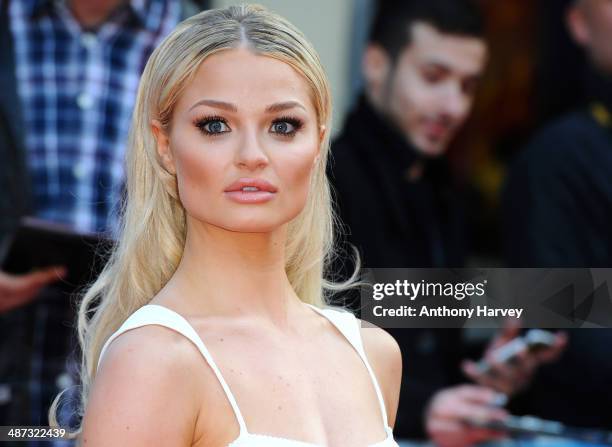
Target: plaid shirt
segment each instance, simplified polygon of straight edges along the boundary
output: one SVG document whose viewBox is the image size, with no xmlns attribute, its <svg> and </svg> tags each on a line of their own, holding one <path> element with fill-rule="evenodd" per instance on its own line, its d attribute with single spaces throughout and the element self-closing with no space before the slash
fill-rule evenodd
<svg viewBox="0 0 612 447">
<path fill-rule="evenodd" d="M 26 156 L 33 183 L 34 209 L 39 218 L 71 225 L 78 231 L 116 231 L 116 212 L 124 180 L 123 161 L 126 140 L 140 75 L 151 52 L 176 25 L 181 17 L 181 2 L 177 0 L 132 0 L 123 4 L 96 30 L 83 30 L 62 0 L 10 0 L 9 16 L 14 45 L 18 92 L 22 105 Z M 75 378 L 74 363 L 67 360 L 67 353 L 74 351 L 75 316 L 71 298 L 65 290 L 51 285 L 34 302 L 13 312 L 10 327 L 4 328 L 15 343 L 11 351 L 15 353 L 10 376 L 1 379 L 10 383 L 12 396 L 4 422 L 22 425 L 47 425 L 46 413 L 52 398 L 70 383 L 67 368 Z"/>
<path fill-rule="evenodd" d="M 71 225 L 78 231 L 99 232 L 116 229 L 116 213 L 124 179 L 123 163 L 125 146 L 140 75 L 152 50 L 178 23 L 180 15 L 180 2 L 167 0 L 132 0 L 119 9 L 95 31 L 84 31 L 63 1 L 39 0 L 10 1 L 10 20 L 14 43 L 18 89 L 23 111 L 28 165 L 32 176 L 34 209 L 38 217 Z"/>
</svg>

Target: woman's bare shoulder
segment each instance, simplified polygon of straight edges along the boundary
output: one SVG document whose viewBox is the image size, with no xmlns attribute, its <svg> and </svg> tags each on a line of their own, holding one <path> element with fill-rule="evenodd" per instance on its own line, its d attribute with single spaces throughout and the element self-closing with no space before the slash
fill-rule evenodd
<svg viewBox="0 0 612 447">
<path fill-rule="evenodd" d="M 359 320 L 364 349 L 369 362 L 378 380 L 385 402 L 390 426 L 393 427 L 399 401 L 402 373 L 402 358 L 400 349 L 396 340 L 385 330 L 368 322 L 363 322 Z"/>
<path fill-rule="evenodd" d="M 198 388 L 196 381 L 198 364 L 197 350 L 189 340 L 168 328 L 155 325 L 148 325 L 124 332 L 109 345 L 93 383 L 89 397 L 84 420 L 82 438 L 88 446 L 117 445 L 146 446 L 150 445 L 191 446 L 199 410 Z"/>
</svg>

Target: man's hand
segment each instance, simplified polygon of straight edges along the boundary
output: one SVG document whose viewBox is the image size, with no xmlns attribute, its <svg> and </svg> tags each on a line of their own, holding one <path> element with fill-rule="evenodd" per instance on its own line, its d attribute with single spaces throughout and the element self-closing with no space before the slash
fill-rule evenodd
<svg viewBox="0 0 612 447">
<path fill-rule="evenodd" d="M 0 313 L 6 312 L 26 304 L 34 299 L 40 290 L 46 285 L 59 280 L 63 278 L 66 273 L 66 268 L 60 266 L 56 266 L 43 269 L 26 274 L 20 275 L 12 275 L 0 270 Z"/>
<path fill-rule="evenodd" d="M 504 434 L 486 429 L 472 427 L 465 423 L 466 420 L 473 420 L 478 422 L 503 421 L 508 415 L 506 411 L 497 406 L 506 399 L 500 400 L 500 395 L 492 390 L 487 388 L 474 385 L 462 385 L 445 389 L 435 394 L 429 404 L 425 416 L 425 424 L 427 433 L 436 446 L 443 447 L 466 447 L 482 442 L 502 438 Z"/>
<path fill-rule="evenodd" d="M 530 352 L 525 348 L 518 353 L 512 362 L 500 362 L 493 354 L 495 350 L 514 339 L 520 335 L 520 324 L 509 319 L 503 328 L 492 341 L 486 351 L 484 357 L 489 366 L 488 372 L 482 372 L 474 362 L 465 360 L 462 364 L 462 369 L 465 375 L 480 385 L 488 387 L 509 396 L 519 391 L 529 384 L 536 369 L 542 364 L 551 362 L 557 359 L 564 349 L 567 343 L 567 335 L 563 333 L 556 333 L 553 347 L 541 349 L 535 352 Z"/>
</svg>

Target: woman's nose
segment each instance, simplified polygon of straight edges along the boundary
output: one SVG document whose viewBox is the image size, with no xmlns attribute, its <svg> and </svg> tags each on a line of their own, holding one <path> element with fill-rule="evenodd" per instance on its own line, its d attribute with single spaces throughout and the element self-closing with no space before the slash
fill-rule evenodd
<svg viewBox="0 0 612 447">
<path fill-rule="evenodd" d="M 261 169 L 269 164 L 269 159 L 258 137 L 257 133 L 254 129 L 252 130 L 245 131 L 243 138 L 239 142 L 239 146 L 236 151 L 235 160 L 236 165 L 241 168 L 251 170 Z"/>
</svg>

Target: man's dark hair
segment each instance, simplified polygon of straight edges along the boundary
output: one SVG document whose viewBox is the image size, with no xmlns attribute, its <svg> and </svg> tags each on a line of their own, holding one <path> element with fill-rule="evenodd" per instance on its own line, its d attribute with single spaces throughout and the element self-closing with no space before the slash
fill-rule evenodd
<svg viewBox="0 0 612 447">
<path fill-rule="evenodd" d="M 404 47 L 411 42 L 411 25 L 417 22 L 424 22 L 444 33 L 462 35 L 480 38 L 484 37 L 484 27 L 481 12 L 474 0 L 378 0 L 377 10 L 371 30 L 369 41 L 381 45 L 395 61 Z"/>
</svg>

